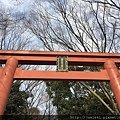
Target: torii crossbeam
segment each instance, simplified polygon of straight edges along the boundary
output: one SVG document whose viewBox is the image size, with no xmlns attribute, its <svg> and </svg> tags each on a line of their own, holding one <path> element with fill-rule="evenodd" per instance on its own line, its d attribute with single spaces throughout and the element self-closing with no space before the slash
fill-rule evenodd
<svg viewBox="0 0 120 120">
<path fill-rule="evenodd" d="M 0 115 L 3 115 L 7 102 L 11 88 L 14 79 L 15 80 L 58 80 L 56 81 L 62 80 L 66 81 L 64 80 L 81 81 L 79 80 L 85 81 L 83 80 L 90 81 L 109 81 L 113 92 L 115 96 L 119 109 L 120 109 L 120 71 L 119 71 L 117 66 L 119 66 L 120 64 L 120 54 L 104 53 L 95 53 L 75 52 L 59 52 L 39 51 L 10 51 L 0 50 L 0 64 L 4 64 L 6 65 L 2 68 L 1 66 L 0 73 Z M 98 66 L 102 66 L 105 68 L 102 70 L 97 72 L 93 72 L 83 71 L 84 72 L 78 71 L 48 71 L 28 70 L 23 70 L 20 68 L 18 68 L 18 65 L 56 65 L 56 61 L 59 56 L 67 56 L 68 65 L 83 66 L 91 66 L 89 65 Z"/>
</svg>

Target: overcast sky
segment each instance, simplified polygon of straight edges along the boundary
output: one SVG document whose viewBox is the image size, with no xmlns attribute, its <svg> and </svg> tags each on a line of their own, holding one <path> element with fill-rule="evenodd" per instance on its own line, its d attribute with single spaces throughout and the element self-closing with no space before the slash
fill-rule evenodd
<svg viewBox="0 0 120 120">
<path fill-rule="evenodd" d="M 14 12 L 19 12 L 28 11 L 33 3 L 35 1 L 33 0 L 0 0 L 0 4 L 2 4 L 2 8 L 3 7 L 7 9 L 10 9 Z"/>
</svg>

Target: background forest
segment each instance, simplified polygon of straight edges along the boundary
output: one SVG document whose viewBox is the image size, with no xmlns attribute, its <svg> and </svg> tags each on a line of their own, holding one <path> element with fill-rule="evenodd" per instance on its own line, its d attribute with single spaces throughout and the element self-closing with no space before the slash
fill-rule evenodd
<svg viewBox="0 0 120 120">
<path fill-rule="evenodd" d="M 27 5 L 23 0 L 19 0 L 15 1 L 11 1 L 13 5 L 11 7 L 6 4 L 1 1 L 0 2 L 0 50 L 13 50 L 50 51 L 88 52 L 113 53 L 120 53 L 120 0 L 35 0 L 32 2 L 28 1 Z M 21 114 L 26 115 L 77 115 L 120 115 L 120 112 L 115 101 L 115 99 L 108 82 L 87 82 L 79 81 L 81 82 L 51 81 L 14 81 L 5 114 L 14 115 L 16 114 L 21 115 Z M 81 67 L 77 66 L 69 66 L 69 70 L 86 71 L 97 71 L 100 69 L 98 67 L 84 66 Z M 21 68 L 25 69 L 50 70 L 55 68 L 51 66 L 31 66 L 25 65 Z"/>
</svg>

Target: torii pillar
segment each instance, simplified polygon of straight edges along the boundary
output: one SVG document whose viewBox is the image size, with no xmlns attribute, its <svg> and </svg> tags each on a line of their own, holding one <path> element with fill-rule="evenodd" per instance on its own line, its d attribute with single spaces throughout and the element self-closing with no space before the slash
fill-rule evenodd
<svg viewBox="0 0 120 120">
<path fill-rule="evenodd" d="M 12 57 L 8 59 L 6 63 L 4 68 L 3 69 L 2 76 L 1 74 L 0 81 L 0 115 L 3 115 L 6 107 L 7 102 L 9 97 L 9 93 L 10 93 L 13 81 L 15 71 L 17 67 L 18 63 L 18 61 L 14 58 Z"/>
</svg>

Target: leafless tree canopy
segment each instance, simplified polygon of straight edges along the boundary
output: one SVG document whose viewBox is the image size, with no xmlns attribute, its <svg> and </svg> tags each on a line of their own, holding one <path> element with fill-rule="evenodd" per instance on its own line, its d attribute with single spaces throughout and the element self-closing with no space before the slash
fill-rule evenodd
<svg viewBox="0 0 120 120">
<path fill-rule="evenodd" d="M 26 24 L 31 30 L 43 43 L 46 48 L 50 50 L 57 50 L 62 49 L 68 51 L 72 51 L 101 52 L 119 52 L 119 4 L 117 4 L 119 1 L 115 3 L 111 1 L 112 2 L 102 1 L 93 1 L 95 0 L 87 1 L 79 1 L 73 0 L 69 1 L 65 0 L 53 0 L 50 2 L 43 2 L 43 4 L 39 2 L 35 3 L 36 9 L 32 10 L 30 20 L 29 18 Z M 48 8 L 44 5 L 44 4 L 48 4 Z"/>
</svg>

